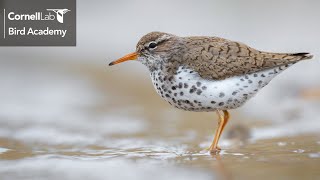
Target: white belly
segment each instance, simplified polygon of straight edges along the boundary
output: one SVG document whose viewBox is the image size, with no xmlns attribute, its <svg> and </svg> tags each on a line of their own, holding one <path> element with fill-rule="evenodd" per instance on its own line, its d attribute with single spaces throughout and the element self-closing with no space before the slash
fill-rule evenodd
<svg viewBox="0 0 320 180">
<path fill-rule="evenodd" d="M 248 99 L 252 97 L 263 87 L 270 82 L 272 78 L 276 76 L 280 72 L 287 68 L 283 66 L 274 69 L 270 69 L 246 75 L 232 77 L 222 80 L 207 80 L 203 79 L 195 72 L 189 69 L 180 67 L 177 72 L 177 74 L 171 77 L 165 75 L 160 71 L 155 71 L 151 73 L 152 81 L 157 92 L 164 99 L 172 105 L 180 109 L 191 111 L 209 111 L 233 109 L 243 105 Z M 159 77 L 160 74 L 163 78 Z"/>
</svg>

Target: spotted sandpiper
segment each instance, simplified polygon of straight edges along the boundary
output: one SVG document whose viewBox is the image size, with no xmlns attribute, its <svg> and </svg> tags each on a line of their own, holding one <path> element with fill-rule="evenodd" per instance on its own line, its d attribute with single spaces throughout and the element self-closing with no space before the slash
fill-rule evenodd
<svg viewBox="0 0 320 180">
<path fill-rule="evenodd" d="M 160 32 L 151 32 L 142 37 L 136 46 L 136 51 L 110 63 L 109 66 L 130 60 L 136 60 L 147 66 L 151 74 L 151 78 L 154 86 L 158 94 L 167 102 L 177 108 L 189 111 L 203 112 L 216 111 L 219 118 L 218 127 L 215 133 L 214 139 L 209 149 L 211 153 L 218 153 L 220 150 L 218 143 L 220 137 L 228 121 L 229 117 L 228 110 L 237 108 L 241 106 L 267 84 L 277 75 L 288 67 L 301 60 L 310 59 L 314 57 L 308 53 L 273 53 L 260 51 L 252 48 L 242 43 L 216 37 L 194 36 L 196 37 L 181 37 L 171 34 Z"/>
</svg>

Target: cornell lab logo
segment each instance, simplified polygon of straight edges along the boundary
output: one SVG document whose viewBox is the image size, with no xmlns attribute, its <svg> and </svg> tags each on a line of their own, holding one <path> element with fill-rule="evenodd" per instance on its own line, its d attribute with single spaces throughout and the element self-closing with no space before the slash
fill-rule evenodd
<svg viewBox="0 0 320 180">
<path fill-rule="evenodd" d="M 61 23 L 65 22 L 64 21 L 64 14 L 65 14 L 70 11 L 72 10 L 64 9 L 47 9 L 47 11 L 52 11 L 56 13 L 57 17 L 57 21 Z"/>
<path fill-rule="evenodd" d="M 64 14 L 72 10 L 66 9 L 47 9 L 48 12 L 49 10 L 49 14 L 46 14 L 42 12 L 36 12 L 32 14 L 17 14 L 14 12 L 12 12 L 8 13 L 8 19 L 12 21 L 42 21 L 53 20 L 58 19 L 56 20 L 60 23 L 63 23 L 64 21 Z M 52 10 L 55 14 L 56 12 L 56 16 L 55 16 L 52 14 L 51 13 Z M 5 10 L 4 13 L 5 15 Z"/>
<path fill-rule="evenodd" d="M 76 0 L 32 0 L 28 1 L 24 0 L 0 0 L 0 47 L 3 46 L 76 46 L 76 14 L 77 10 L 76 5 Z"/>
</svg>

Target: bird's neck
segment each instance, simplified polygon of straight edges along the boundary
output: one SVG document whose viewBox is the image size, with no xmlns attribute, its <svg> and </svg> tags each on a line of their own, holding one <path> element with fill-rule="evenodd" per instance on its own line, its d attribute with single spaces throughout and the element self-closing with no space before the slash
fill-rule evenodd
<svg viewBox="0 0 320 180">
<path fill-rule="evenodd" d="M 178 69 L 179 69 L 179 63 L 171 62 L 161 62 L 163 63 L 159 63 L 158 66 L 154 67 L 149 67 L 150 72 L 152 73 L 156 71 L 159 72 L 160 70 L 161 74 L 163 74 L 172 76 L 176 74 Z"/>
</svg>

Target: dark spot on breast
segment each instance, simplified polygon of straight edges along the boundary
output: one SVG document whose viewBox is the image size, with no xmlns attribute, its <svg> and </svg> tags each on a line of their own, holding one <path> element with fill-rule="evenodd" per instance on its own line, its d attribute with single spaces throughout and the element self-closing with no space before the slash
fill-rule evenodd
<svg viewBox="0 0 320 180">
<path fill-rule="evenodd" d="M 248 79 L 248 75 L 245 75 L 245 79 Z"/>
<path fill-rule="evenodd" d="M 237 91 L 235 91 L 231 94 L 234 95 L 238 94 L 237 93 Z"/>
<path fill-rule="evenodd" d="M 248 80 L 248 82 L 250 85 L 253 81 L 252 80 Z"/>
<path fill-rule="evenodd" d="M 195 71 L 191 71 L 188 73 L 193 73 Z"/>
<path fill-rule="evenodd" d="M 211 101 L 211 104 L 215 104 L 216 102 L 215 101 Z"/>
<path fill-rule="evenodd" d="M 199 88 L 201 86 L 201 82 L 198 81 L 196 84 Z"/>
<path fill-rule="evenodd" d="M 181 89 L 183 85 L 180 81 L 179 86 L 180 90 Z"/>
<path fill-rule="evenodd" d="M 206 90 L 208 88 L 206 86 L 202 86 L 202 90 Z"/>
<path fill-rule="evenodd" d="M 267 77 L 263 74 L 261 74 L 261 77 Z"/>
<path fill-rule="evenodd" d="M 177 93 L 174 93 L 175 98 L 177 95 Z"/>
<path fill-rule="evenodd" d="M 191 93 L 195 92 L 197 88 L 193 85 L 190 89 L 189 93 L 190 92 Z"/>
<path fill-rule="evenodd" d="M 185 94 L 182 92 L 180 92 L 180 95 L 183 96 Z"/>
<path fill-rule="evenodd" d="M 226 95 L 222 92 L 220 92 L 219 97 L 221 98 L 225 96 Z"/>
<path fill-rule="evenodd" d="M 196 93 L 199 95 L 201 95 L 202 92 L 199 88 Z"/>
<path fill-rule="evenodd" d="M 242 78 L 239 80 L 244 81 L 244 79 Z"/>
<path fill-rule="evenodd" d="M 188 84 L 186 83 L 184 83 L 184 88 L 188 88 Z"/>
<path fill-rule="evenodd" d="M 255 77 L 259 76 L 255 73 L 255 74 L 252 75 Z"/>
<path fill-rule="evenodd" d="M 170 95 L 169 94 L 165 94 L 166 97 L 170 97 Z"/>
<path fill-rule="evenodd" d="M 224 102 L 221 102 L 217 105 L 222 106 L 224 105 Z"/>
<path fill-rule="evenodd" d="M 176 87 L 174 86 L 172 86 L 172 90 L 176 90 Z"/>
</svg>

